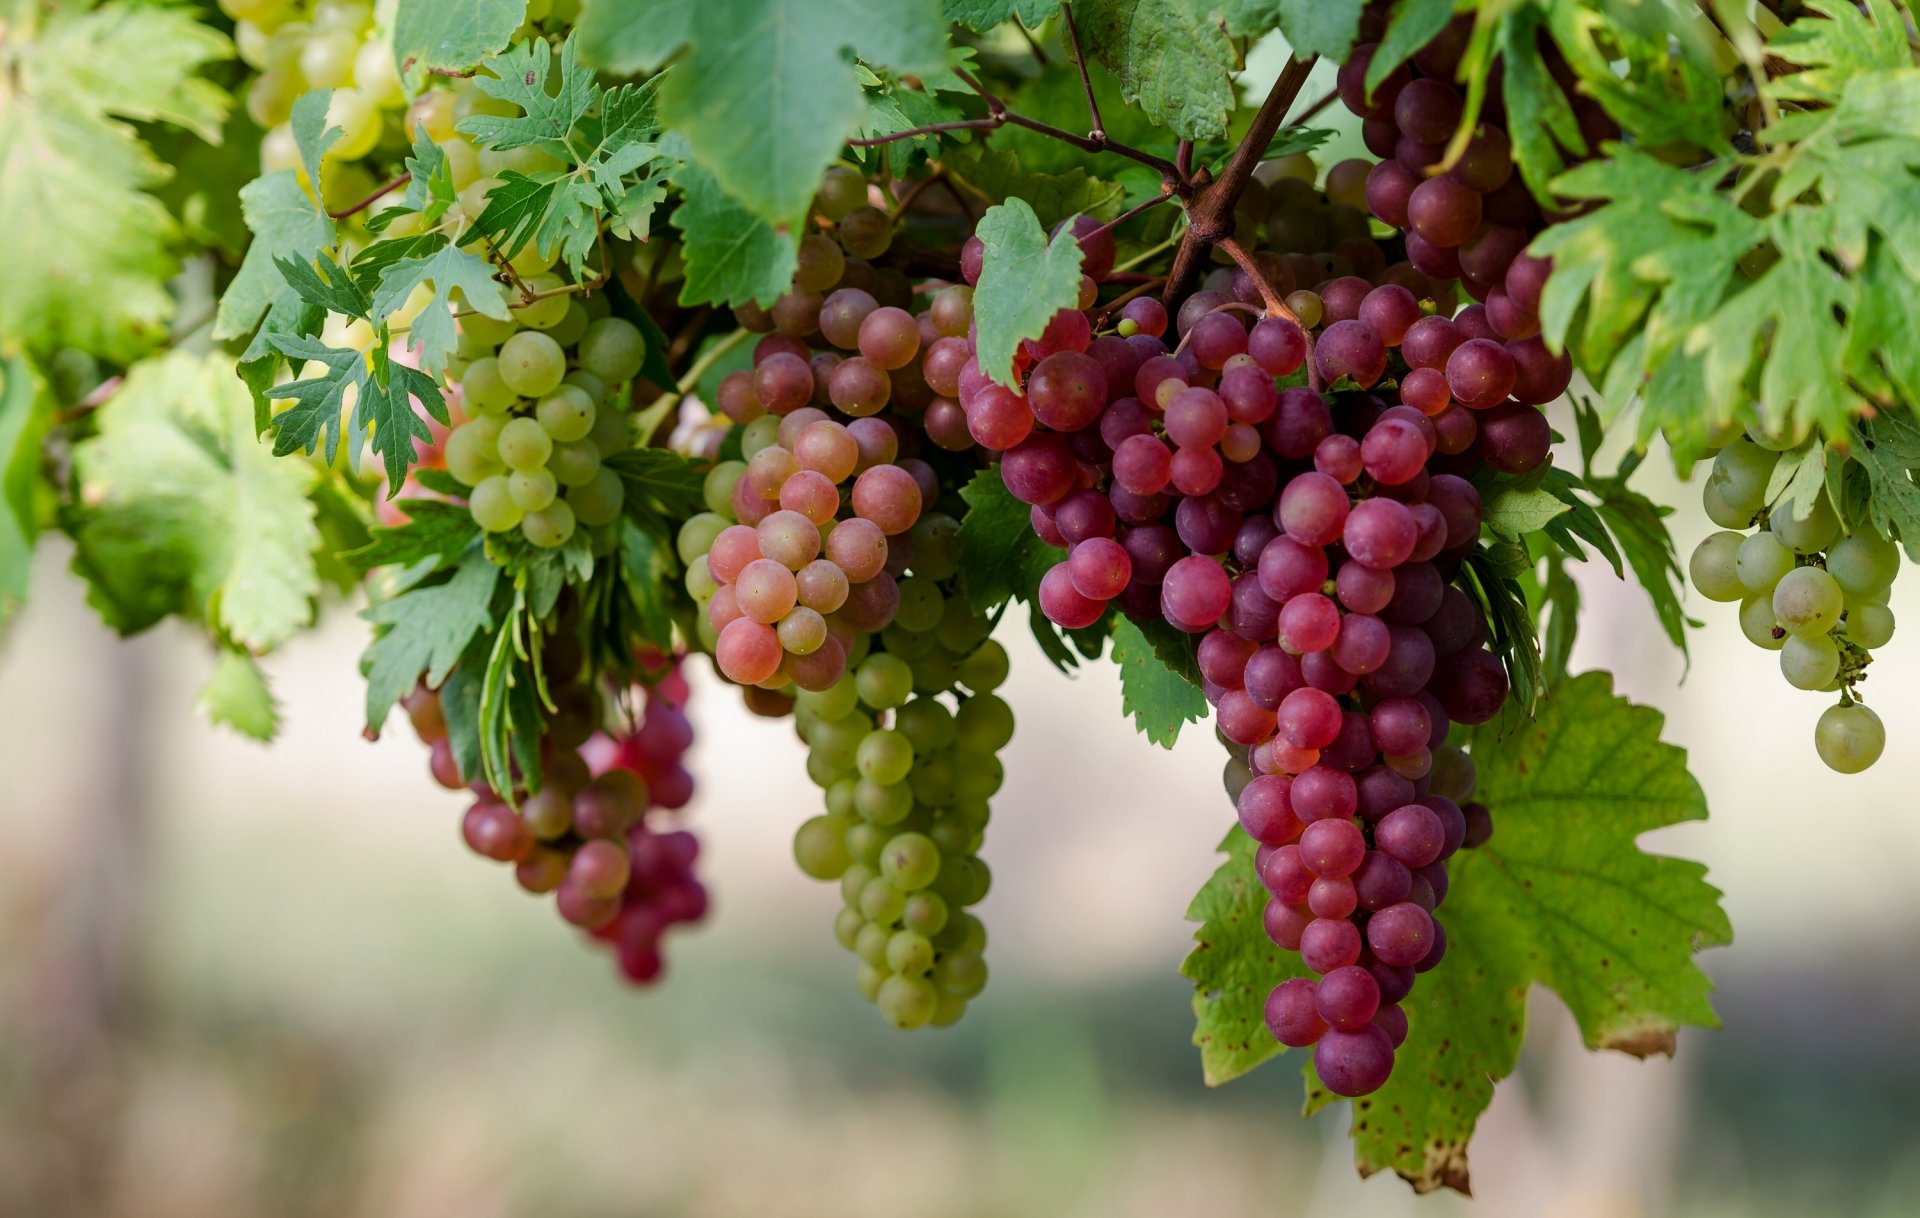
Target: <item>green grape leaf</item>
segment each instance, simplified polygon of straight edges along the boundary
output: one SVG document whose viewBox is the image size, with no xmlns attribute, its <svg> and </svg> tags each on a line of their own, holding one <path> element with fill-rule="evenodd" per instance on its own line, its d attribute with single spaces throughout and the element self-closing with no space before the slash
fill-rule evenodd
<svg viewBox="0 0 1920 1218">
<path fill-rule="evenodd" d="M 297 404 L 274 416 L 276 456 L 320 450 L 330 461 L 341 443 L 342 418 L 350 389 L 353 394 L 348 455 L 357 468 L 360 437 L 366 437 L 383 461 L 389 484 L 389 497 L 396 493 L 415 458 L 414 439 L 432 441 L 432 433 L 411 405 L 416 398 L 437 422 L 450 423 L 445 403 L 432 376 L 393 361 L 386 348 L 377 344 L 366 352 L 332 348 L 315 339 L 275 334 L 271 340 L 282 353 L 296 361 L 318 360 L 328 367 L 328 375 L 299 380 L 268 389 L 270 398 L 291 399 Z"/>
<path fill-rule="evenodd" d="M 643 8 L 596 2 L 584 12 L 579 33 L 583 54 L 598 65 L 626 73 L 662 64 L 677 51 L 689 47 L 659 89 L 661 123 L 685 136 L 704 169 L 753 215 L 793 229 L 804 219 L 818 181 L 867 113 L 849 53 L 866 63 L 909 73 L 934 72 L 945 66 L 946 30 L 935 0 L 665 0 Z"/>
<path fill-rule="evenodd" d="M 493 629 L 497 618 L 494 607 L 495 594 L 504 584 L 504 576 L 479 547 L 473 547 L 445 581 L 419 585 L 364 610 L 360 616 L 374 624 L 376 635 L 362 657 L 361 670 L 367 681 L 366 723 L 376 733 L 381 729 L 392 706 L 424 678 L 429 687 L 439 687 L 475 636 Z"/>
<path fill-rule="evenodd" d="M 340 556 L 357 569 L 363 571 L 386 565 L 410 566 L 431 558 L 440 566 L 450 565 L 481 537 L 481 530 L 466 507 L 459 504 L 427 499 L 401 499 L 396 504 L 408 517 L 407 522 L 397 527 L 375 527 L 366 545 L 346 552 Z"/>
<path fill-rule="evenodd" d="M 1117 621 L 1113 634 L 1112 660 L 1119 666 L 1123 713 L 1133 719 L 1137 729 L 1153 743 L 1171 750 L 1185 724 L 1202 721 L 1208 713 L 1208 705 L 1198 686 L 1159 657 L 1154 646 L 1132 620 L 1123 616 Z"/>
<path fill-rule="evenodd" d="M 436 251 L 396 262 L 382 270 L 372 301 L 373 316 L 383 320 L 403 305 L 416 286 L 429 282 L 433 288 L 433 299 L 416 315 L 407 332 L 406 345 L 419 351 L 419 367 L 431 375 L 443 369 L 457 344 L 452 293 L 459 289 L 467 306 L 498 320 L 508 320 L 511 315 L 504 292 L 493 277 L 493 268 L 485 259 L 438 239 L 442 244 Z"/>
<path fill-rule="evenodd" d="M 52 411 L 52 400 L 40 375 L 29 361 L 17 355 L 0 362 L 0 630 L 27 599 L 35 542 L 41 526 L 39 501 L 42 491 L 41 454 Z"/>
<path fill-rule="evenodd" d="M 977 31 L 984 32 L 1008 20 L 1016 19 L 1030 28 L 1037 26 L 1058 12 L 1058 4 L 1051 0 L 942 0 L 942 10 L 947 19 Z"/>
<path fill-rule="evenodd" d="M 1042 227 L 1049 229 L 1062 220 L 1082 213 L 1104 221 L 1118 216 L 1126 196 L 1123 186 L 1090 176 L 1084 169 L 1076 168 L 1060 174 L 1035 174 L 1023 172 L 1019 154 L 975 146 L 948 150 L 941 161 L 949 173 L 997 203 L 1018 197 L 1032 209 Z"/>
<path fill-rule="evenodd" d="M 559 49 L 560 75 L 556 88 L 547 87 L 552 55 L 548 43 L 536 38 L 485 62 L 483 71 L 472 78 L 475 86 L 490 96 L 510 103 L 523 111 L 521 116 L 474 114 L 458 123 L 457 130 L 481 146 L 497 150 L 538 147 L 565 161 L 573 161 L 576 154 L 567 137 L 601 95 L 592 73 L 580 68 L 574 39 L 568 38 Z"/>
<path fill-rule="evenodd" d="M 1421 1190 L 1468 1187 L 1467 1141 L 1498 1080 L 1511 1072 L 1520 1050 L 1527 992 L 1536 982 L 1555 991 L 1570 1008 L 1589 1048 L 1670 1054 L 1680 1025 L 1718 1026 L 1708 998 L 1712 985 L 1693 959 L 1697 950 L 1730 942 L 1732 929 L 1700 864 L 1644 852 L 1635 840 L 1652 829 L 1706 817 L 1706 801 L 1679 748 L 1660 742 L 1661 714 L 1613 694 L 1610 676 L 1595 671 L 1557 685 L 1535 720 L 1501 739 L 1489 724 L 1473 740 L 1480 799 L 1494 811 L 1493 840 L 1450 860 L 1450 893 L 1440 912 L 1450 941 L 1445 963 L 1420 978 L 1405 1005 L 1410 1031 L 1386 1087 L 1353 1103 L 1352 1136 L 1361 1173 L 1392 1169 Z M 1254 843 L 1236 829 L 1225 846 L 1229 859 L 1201 891 L 1189 915 L 1203 923 L 1183 971 L 1196 982 L 1197 1033 L 1210 1083 L 1222 1082 L 1283 1051 L 1263 1027 L 1262 1006 L 1272 985 L 1303 972 L 1297 956 L 1274 947 L 1261 931 L 1266 894 L 1253 873 Z M 1335 1101 L 1313 1082 L 1309 1066 L 1309 1112 Z"/>
<path fill-rule="evenodd" d="M 629 518 L 621 524 L 620 571 L 622 585 L 632 606 L 641 636 L 666 651 L 671 651 L 673 632 L 669 595 L 676 567 L 670 548 Z"/>
<path fill-rule="evenodd" d="M 680 303 L 730 305 L 756 301 L 769 305 L 789 288 L 796 263 L 797 236 L 781 234 L 724 191 L 712 174 L 685 159 L 671 177 L 684 195 L 670 222 L 682 234 L 685 277 L 680 290 Z M 686 145 L 676 136 L 667 143 L 682 152 Z"/>
<path fill-rule="evenodd" d="M 321 163 L 328 151 L 344 134 L 340 128 L 331 124 L 328 118 L 332 89 L 315 89 L 302 94 L 293 104 L 288 122 L 309 184 L 325 180 L 321 172 Z M 318 196 L 310 196 L 310 205 L 321 211 L 326 210 Z"/>
<path fill-rule="evenodd" d="M 457 200 L 457 192 L 453 184 L 451 167 L 443 149 L 426 134 L 424 127 L 416 128 L 416 134 L 410 155 L 403 162 L 409 178 L 404 199 L 405 207 L 421 214 L 427 224 L 435 224 Z"/>
<path fill-rule="evenodd" d="M 659 147 L 650 140 L 658 131 L 656 93 L 663 76 L 656 76 L 641 85 L 624 85 L 608 91 L 602 97 L 597 114 L 591 114 L 580 124 L 590 149 L 581 162 L 593 182 L 611 196 L 624 190 L 623 178 L 655 158 Z"/>
<path fill-rule="evenodd" d="M 198 706 L 211 722 L 227 726 L 257 741 L 272 741 L 279 727 L 279 706 L 255 658 L 246 652 L 222 648 L 213 670 L 198 694 Z"/>
<path fill-rule="evenodd" d="M 1920 562 L 1920 485 L 1916 485 L 1913 471 L 1920 468 L 1920 428 L 1908 419 L 1885 413 L 1859 424 L 1860 439 L 1852 454 L 1866 470 L 1871 491 L 1869 511 L 1873 525 L 1884 536 L 1898 535 L 1911 560 Z"/>
<path fill-rule="evenodd" d="M 1004 95 L 1011 110 L 1078 132 L 1091 125 L 1079 73 L 1068 55 L 1054 59 L 1038 73 Z M 1101 112 L 1103 128 L 1112 139 L 1141 149 L 1172 148 L 1167 131 L 1126 100 L 1118 78 L 1100 63 L 1089 61 L 1087 74 Z M 1087 168 L 1088 156 L 1073 145 L 1025 127 L 1010 124 L 991 133 L 991 149 L 1016 154 L 1024 173 L 1063 175 Z M 1150 180 L 1153 192 L 1159 189 L 1159 175 L 1147 167 L 1129 165 Z"/>
<path fill-rule="evenodd" d="M 959 577 L 970 604 L 983 614 L 1013 598 L 1033 600 L 1043 574 L 1066 555 L 1043 541 L 1032 531 L 1029 507 L 1013 497 L 1003 484 L 997 464 L 977 472 L 960 493 L 969 508 L 961 520 L 957 546 Z"/>
<path fill-rule="evenodd" d="M 1013 361 L 1021 340 L 1039 337 L 1056 312 L 1077 307 L 1082 249 L 1070 231 L 1062 229 L 1050 243 L 1031 206 L 1017 197 L 988 210 L 974 230 L 985 246 L 981 273 L 975 293 L 980 369 L 1001 385 L 1014 385 Z"/>
<path fill-rule="evenodd" d="M 625 503 L 630 515 L 638 508 L 666 521 L 679 521 L 703 509 L 704 469 L 690 459 L 669 449 L 647 447 L 631 449 L 611 455 L 602 464 L 620 477 L 624 487 Z"/>
<path fill-rule="evenodd" d="M 1502 659 L 1510 680 L 1512 704 L 1529 717 L 1533 713 L 1544 690 L 1539 644 L 1535 626 L 1516 574 L 1502 567 L 1498 550 L 1480 549 L 1469 555 L 1465 568 L 1471 578 L 1465 590 L 1479 601 L 1490 628 L 1492 651 Z M 1530 572 L 1533 565 L 1524 548 L 1516 545 L 1519 572 Z"/>
<path fill-rule="evenodd" d="M 1385 31 L 1369 63 L 1364 84 L 1370 95 L 1397 68 L 1444 30 L 1453 17 L 1453 0 L 1394 0 Z"/>
<path fill-rule="evenodd" d="M 1483 507 L 1482 523 L 1496 534 L 1511 540 L 1519 540 L 1524 534 L 1543 529 L 1556 517 L 1571 510 L 1569 506 L 1547 490 L 1511 486 L 1489 499 Z"/>
<path fill-rule="evenodd" d="M 209 141 L 219 140 L 228 97 L 197 73 L 230 53 L 229 41 L 187 11 L 111 3 L 87 11 L 73 4 L 42 18 L 33 6 L 0 21 L 6 25 L 4 119 L 0 121 L 0 265 L 5 266 L 6 288 L 0 292 L 0 330 L 14 346 L 45 352 L 70 345 L 124 364 L 164 339 L 175 307 L 165 283 L 179 269 L 178 228 L 162 203 L 148 192 L 168 179 L 171 170 L 144 144 L 132 122 L 162 122 L 190 129 Z"/>
<path fill-rule="evenodd" d="M 1225 138 L 1235 98 L 1230 77 L 1237 67 L 1234 49 L 1219 18 L 1203 7 L 1176 0 L 1083 0 L 1075 7 L 1075 18 L 1086 54 L 1116 73 L 1124 97 L 1157 123 L 1186 139 L 1215 140 Z M 1261 7 L 1241 3 L 1238 8 Z"/>
<path fill-rule="evenodd" d="M 941 100 L 936 92 L 916 90 L 898 82 L 889 82 L 883 87 L 869 89 L 866 95 L 866 111 L 857 134 L 861 138 L 874 138 L 961 119 L 965 114 L 957 105 Z M 967 134 L 964 130 L 898 139 L 874 148 L 859 147 L 851 150 L 855 157 L 864 163 L 869 157 L 884 157 L 886 165 L 895 173 L 905 173 L 914 154 L 919 153 L 931 158 L 939 154 L 944 138 L 963 141 Z"/>
<path fill-rule="evenodd" d="M 257 178 L 240 191 L 242 212 L 253 238 L 239 269 L 219 300 L 213 331 L 215 339 L 228 340 L 260 332 L 243 358 L 252 360 L 272 352 L 264 336 L 268 332 L 299 333 L 309 306 L 276 265 L 284 260 L 308 264 L 334 241 L 335 224 L 316 208 L 292 170 L 279 170 Z"/>
<path fill-rule="evenodd" d="M 519 624 L 527 618 L 527 596 L 523 589 L 517 593 L 506 626 L 495 635 L 480 688 L 478 719 L 482 774 L 496 789 L 505 792 L 510 806 L 514 805 L 513 769 L 516 763 L 530 790 L 537 790 L 541 771 L 538 743 L 542 725 L 536 674 L 527 659 L 519 637 Z"/>
<path fill-rule="evenodd" d="M 413 84 L 418 84 L 429 68 L 463 73 L 506 48 L 526 17 L 526 0 L 399 0 L 394 18 L 393 43 L 397 63 Z"/>
<path fill-rule="evenodd" d="M 1358 32 L 1363 0 L 1237 0 L 1233 7 L 1239 14 L 1229 16 L 1229 27 L 1235 35 L 1261 33 L 1277 24 L 1295 56 L 1302 58 L 1315 54 L 1334 62 L 1343 62 L 1348 58 Z"/>
<path fill-rule="evenodd" d="M 504 257 L 512 258 L 531 241 L 544 257 L 558 252 L 578 276 L 597 239 L 597 216 L 604 203 L 593 185 L 572 175 L 546 172 L 528 175 L 515 170 L 505 170 L 500 184 L 487 194 L 485 205 L 457 241 L 462 248 L 478 238 L 492 242 Z"/>
<path fill-rule="evenodd" d="M 275 264 L 282 276 L 306 302 L 327 311 L 340 313 L 352 318 L 371 320 L 369 295 L 346 267 L 341 266 L 328 252 L 323 251 L 310 261 L 292 258 L 281 259 Z"/>
<path fill-rule="evenodd" d="M 219 354 L 199 357 L 177 352 L 135 364 L 119 389 L 95 413 L 97 433 L 73 451 L 78 487 L 65 525 L 77 544 L 73 567 L 91 584 L 89 598 L 108 624 L 125 635 L 144 630 L 172 612 L 193 616 L 249 650 L 266 651 L 309 623 L 320 586 L 313 555 L 320 539 L 308 493 L 318 476 L 306 463 L 279 461 L 257 440 L 248 393 Z"/>
</svg>

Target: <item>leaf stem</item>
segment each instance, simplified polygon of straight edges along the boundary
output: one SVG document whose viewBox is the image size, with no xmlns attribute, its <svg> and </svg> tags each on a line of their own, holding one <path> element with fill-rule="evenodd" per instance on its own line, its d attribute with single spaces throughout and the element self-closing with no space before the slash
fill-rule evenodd
<svg viewBox="0 0 1920 1218">
<path fill-rule="evenodd" d="M 1215 242 L 1215 247 L 1228 254 L 1254 282 L 1264 301 L 1268 315 L 1282 317 L 1299 325 L 1299 318 L 1280 296 L 1268 280 L 1256 261 L 1234 237 L 1230 236 Z"/>
<path fill-rule="evenodd" d="M 407 184 L 411 178 L 411 172 L 403 172 L 377 188 L 368 196 L 344 209 L 327 213 L 330 219 L 345 219 L 365 209 L 389 192 Z"/>
<path fill-rule="evenodd" d="M 743 342 L 752 332 L 741 327 L 732 330 L 723 338 L 700 353 L 675 384 L 673 391 L 682 396 L 693 391 L 702 377 L 720 360 Z"/>
<path fill-rule="evenodd" d="M 1081 82 L 1090 118 L 1090 138 L 1105 139 L 1105 132 L 1087 67 L 1085 54 L 1080 42 L 1070 3 L 1063 0 L 1061 11 L 1065 26 L 1068 41 Z"/>
</svg>

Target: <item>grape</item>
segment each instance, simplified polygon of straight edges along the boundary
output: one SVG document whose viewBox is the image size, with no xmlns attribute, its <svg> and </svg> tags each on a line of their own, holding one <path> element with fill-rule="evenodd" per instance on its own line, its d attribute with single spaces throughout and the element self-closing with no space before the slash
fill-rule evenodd
<svg viewBox="0 0 1920 1218">
<path fill-rule="evenodd" d="M 1377 1090 L 1386 1082 L 1394 1063 L 1393 1043 L 1387 1033 L 1377 1025 L 1368 1023 L 1351 1030 L 1330 1028 L 1314 1046 L 1315 1071 L 1323 1085 L 1334 1094 L 1349 1097 L 1363 1096 Z"/>
<path fill-rule="evenodd" d="M 1329 382 L 1350 378 L 1363 388 L 1374 384 L 1384 372 L 1386 361 L 1385 347 L 1371 328 L 1356 319 L 1332 322 L 1322 333 L 1315 351 L 1315 357 L 1322 376 Z"/>
<path fill-rule="evenodd" d="M 1803 518 L 1796 517 L 1793 502 L 1784 502 L 1774 508 L 1769 518 L 1769 526 L 1780 542 L 1800 554 L 1811 554 L 1825 549 L 1833 543 L 1839 532 L 1839 522 L 1824 496 L 1817 499 L 1811 511 Z"/>
<path fill-rule="evenodd" d="M 496 448 L 502 428 L 497 416 L 483 416 L 453 430 L 448 436 L 444 448 L 447 470 L 464 485 L 475 486 L 486 478 L 504 470 Z"/>
<path fill-rule="evenodd" d="M 1815 735 L 1816 750 L 1824 763 L 1834 771 L 1845 774 L 1858 773 L 1868 768 L 1880 757 L 1885 745 L 1885 729 L 1878 715 L 1865 705 L 1843 701 L 1840 705 L 1828 708 L 1822 715 L 1817 725 Z"/>
<path fill-rule="evenodd" d="M 1757 646 L 1770 650 L 1781 650 L 1784 644 L 1785 632 L 1779 630 L 1773 611 L 1771 591 L 1752 595 L 1742 601 L 1739 613 L 1740 626 L 1744 635 Z"/>
<path fill-rule="evenodd" d="M 464 402 L 470 411 L 497 413 L 510 409 L 518 400 L 518 394 L 501 378 L 499 362 L 492 354 L 470 361 L 462 376 L 461 381 Z"/>
<path fill-rule="evenodd" d="M 557 481 L 551 472 L 544 468 L 528 470 L 516 470 L 507 476 L 509 492 L 515 504 L 527 512 L 538 512 L 553 503 L 557 495 Z"/>
<path fill-rule="evenodd" d="M 1791 635 L 1823 635 L 1836 623 L 1844 606 L 1844 596 L 1837 582 L 1822 567 L 1798 567 L 1781 579 L 1772 593 L 1772 609 L 1776 622 Z"/>
<path fill-rule="evenodd" d="M 854 483 L 850 497 L 853 508 L 860 518 L 870 521 L 888 535 L 903 533 L 912 527 L 921 510 L 921 495 L 918 483 L 906 470 L 894 465 L 877 465 L 860 474 Z"/>
<path fill-rule="evenodd" d="M 531 543 L 542 548 L 553 548 L 565 544 L 574 533 L 576 524 L 575 514 L 567 501 L 555 500 L 541 510 L 527 512 L 521 522 L 522 535 Z"/>
<path fill-rule="evenodd" d="M 878 369 L 889 371 L 905 367 L 918 352 L 920 339 L 918 326 L 911 314 L 899 307 L 879 307 L 870 312 L 859 324 L 857 342 L 862 357 Z"/>
<path fill-rule="evenodd" d="M 536 330 L 514 332 L 501 346 L 498 358 L 498 370 L 504 384 L 520 396 L 538 398 L 550 393 L 560 384 L 565 371 L 565 357 L 560 345 L 549 336 Z"/>
<path fill-rule="evenodd" d="M 548 460 L 548 467 L 562 486 L 579 487 L 591 482 L 600 469 L 601 451 L 589 440 L 555 444 Z"/>
<path fill-rule="evenodd" d="M 612 522 L 620 516 L 624 499 L 624 484 L 617 474 L 602 466 L 587 483 L 571 488 L 564 501 L 579 522 L 592 528 Z"/>
<path fill-rule="evenodd" d="M 1767 487 L 1778 456 L 1741 437 L 1723 448 L 1714 460 L 1708 485 L 1717 488 L 1724 502 L 1734 509 L 1743 511 L 1750 516 L 1764 507 Z"/>
<path fill-rule="evenodd" d="M 1824 635 L 1801 636 L 1791 634 L 1785 641 L 1780 653 L 1781 673 L 1790 685 L 1802 690 L 1819 690 L 1827 688 L 1833 683 L 1839 671 L 1840 659 L 1838 648 L 1832 639 Z"/>
<path fill-rule="evenodd" d="M 1848 639 L 1870 650 L 1885 646 L 1890 641 L 1895 629 L 1895 620 L 1892 611 L 1884 605 L 1867 603 L 1849 606 L 1844 626 Z"/>
<path fill-rule="evenodd" d="M 520 524 L 524 512 L 512 497 L 507 477 L 497 474 L 485 478 L 475 484 L 469 499 L 469 509 L 475 521 L 484 530 L 490 532 L 503 532 Z"/>
<path fill-rule="evenodd" d="M 1424 180 L 1412 190 L 1407 202 L 1407 222 L 1411 233 L 1437 247 L 1448 248 L 1459 246 L 1472 235 L 1482 220 L 1482 195 L 1448 175 Z"/>
<path fill-rule="evenodd" d="M 1778 541 L 1771 531 L 1763 530 L 1741 540 L 1734 563 L 1737 577 L 1746 594 L 1771 592 L 1778 583 L 1795 565 L 1794 553 Z"/>
<path fill-rule="evenodd" d="M 1757 588 L 1749 588 L 1743 580 L 1738 563 L 1747 552 L 1745 543 L 1767 538 L 1768 534 L 1759 534 L 1752 538 L 1744 538 L 1736 532 L 1722 531 L 1710 535 L 1699 544 L 1689 560 L 1689 573 L 1694 586 L 1710 600 L 1722 602 L 1738 601 Z"/>
<path fill-rule="evenodd" d="M 511 470 L 530 470 L 544 466 L 552 450 L 552 437 L 535 419 L 522 417 L 510 420 L 501 429 L 497 443 L 499 456 Z"/>
<path fill-rule="evenodd" d="M 1826 554 L 1826 570 L 1849 596 L 1861 596 L 1876 593 L 1890 586 L 1898 573 L 1900 557 L 1897 547 L 1880 537 L 1865 533 L 1857 533 L 1833 543 Z"/>
<path fill-rule="evenodd" d="M 562 384 L 550 394 L 540 399 L 536 406 L 535 415 L 540 425 L 555 442 L 584 440 L 592 430 L 596 417 L 596 409 L 590 396 L 578 386 Z"/>
</svg>

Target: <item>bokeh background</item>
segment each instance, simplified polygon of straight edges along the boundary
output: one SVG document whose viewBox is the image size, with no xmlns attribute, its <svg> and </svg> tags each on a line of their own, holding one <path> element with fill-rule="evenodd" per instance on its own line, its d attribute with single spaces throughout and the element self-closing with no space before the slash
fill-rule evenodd
<svg viewBox="0 0 1920 1218">
<path fill-rule="evenodd" d="M 611 963 L 457 839 L 461 800 L 431 784 L 424 751 L 401 725 L 373 745 L 360 740 L 364 626 L 346 606 L 269 660 L 285 723 L 270 749 L 209 728 L 191 707 L 212 660 L 204 642 L 172 625 L 130 642 L 102 630 L 52 539 L 41 552 L 30 605 L 0 645 L 0 1216 L 46 1218 L 626 1218 L 638 1215 L 864 1218 L 1366 1216 L 1913 1215 L 1920 1190 L 1920 813 L 1920 624 L 1878 654 L 1868 692 L 1889 726 L 1888 755 L 1865 776 L 1831 775 L 1811 748 L 1822 698 L 1792 690 L 1738 632 L 1733 607 L 1700 603 L 1690 668 L 1665 644 L 1640 588 L 1588 568 L 1577 668 L 1611 668 L 1621 691 L 1667 712 L 1667 739 L 1688 748 L 1714 819 L 1652 834 L 1648 847 L 1707 861 L 1738 931 L 1734 946 L 1706 954 L 1725 1030 L 1682 1033 L 1677 1061 L 1588 1055 L 1556 998 L 1536 992 L 1524 1059 L 1483 1120 L 1472 1158 L 1476 1200 L 1413 1197 L 1395 1178 L 1356 1179 L 1344 1136 L 1344 1108 L 1303 1120 L 1296 1057 L 1214 1092 L 1200 1084 L 1187 985 L 1175 973 L 1193 928 L 1181 918 L 1231 817 L 1210 732 L 1191 730 L 1171 754 L 1148 746 L 1122 717 L 1110 666 L 1061 677 L 1015 632 L 1008 698 L 1021 720 L 987 842 L 996 885 L 984 905 L 994 981 L 955 1030 L 893 1034 L 854 993 L 852 961 L 830 939 L 836 890 L 801 878 L 788 858 L 791 829 L 818 806 L 789 725 L 752 718 L 705 672 L 696 681 L 695 826 L 716 907 L 706 927 L 670 938 L 668 982 L 643 993 L 617 983 Z M 1637 479 L 1657 500 L 1684 505 L 1672 523 L 1683 557 L 1711 527 L 1658 452 Z M 1898 618 L 1920 623 L 1920 576 L 1893 590 Z"/>
</svg>

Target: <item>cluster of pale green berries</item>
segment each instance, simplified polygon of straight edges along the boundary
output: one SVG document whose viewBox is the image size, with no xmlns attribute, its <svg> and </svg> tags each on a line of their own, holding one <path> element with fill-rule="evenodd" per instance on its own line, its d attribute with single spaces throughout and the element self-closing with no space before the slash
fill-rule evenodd
<svg viewBox="0 0 1920 1218">
<path fill-rule="evenodd" d="M 1877 714 L 1857 700 L 1855 690 L 1873 651 L 1891 640 L 1895 622 L 1886 600 L 1901 563 L 1898 548 L 1863 525 L 1847 536 L 1823 489 L 1808 510 L 1784 499 L 1769 504 L 1768 492 L 1780 453 L 1744 437 L 1719 450 L 1703 494 L 1708 516 L 1723 529 L 1702 540 L 1690 559 L 1690 576 L 1696 588 L 1711 601 L 1738 602 L 1741 630 L 1755 645 L 1779 653 L 1782 675 L 1796 689 L 1840 694 L 1840 701 L 1822 714 L 1815 731 L 1816 752 L 1829 767 L 1841 773 L 1858 773 L 1873 764 L 1885 748 L 1885 729 Z"/>
<path fill-rule="evenodd" d="M 513 321 L 500 322 L 480 314 L 462 319 L 459 362 L 449 372 L 457 376 L 468 421 L 455 428 L 444 443 L 448 473 L 471 490 L 467 501 L 474 520 L 490 534 L 518 529 L 528 542 L 545 549 L 565 544 L 579 527 L 607 525 L 619 517 L 625 499 L 622 482 L 602 460 L 633 445 L 623 389 L 640 370 L 645 352 L 645 338 L 633 323 L 606 314 L 603 297 L 548 296 L 514 310 Z M 569 371 L 568 346 L 573 346 L 576 366 Z"/>
<path fill-rule="evenodd" d="M 973 692 L 955 695 L 956 708 L 934 693 L 915 693 L 912 666 L 888 652 L 874 652 L 837 684 L 823 691 L 798 694 L 795 725 L 809 746 L 808 773 L 826 792 L 826 812 L 801 824 L 793 848 L 801 871 L 817 880 L 838 882 L 844 904 L 833 926 L 837 941 L 858 957 L 856 988 L 894 1027 L 949 1026 L 986 985 L 985 929 L 966 909 L 984 899 L 991 881 L 986 864 L 978 857 L 989 816 L 989 803 L 1005 776 L 996 754 L 1011 740 L 1015 722 L 1008 704 L 991 692 L 1007 677 L 1007 653 L 993 640 L 982 640 L 959 665 L 955 679 Z"/>
</svg>

